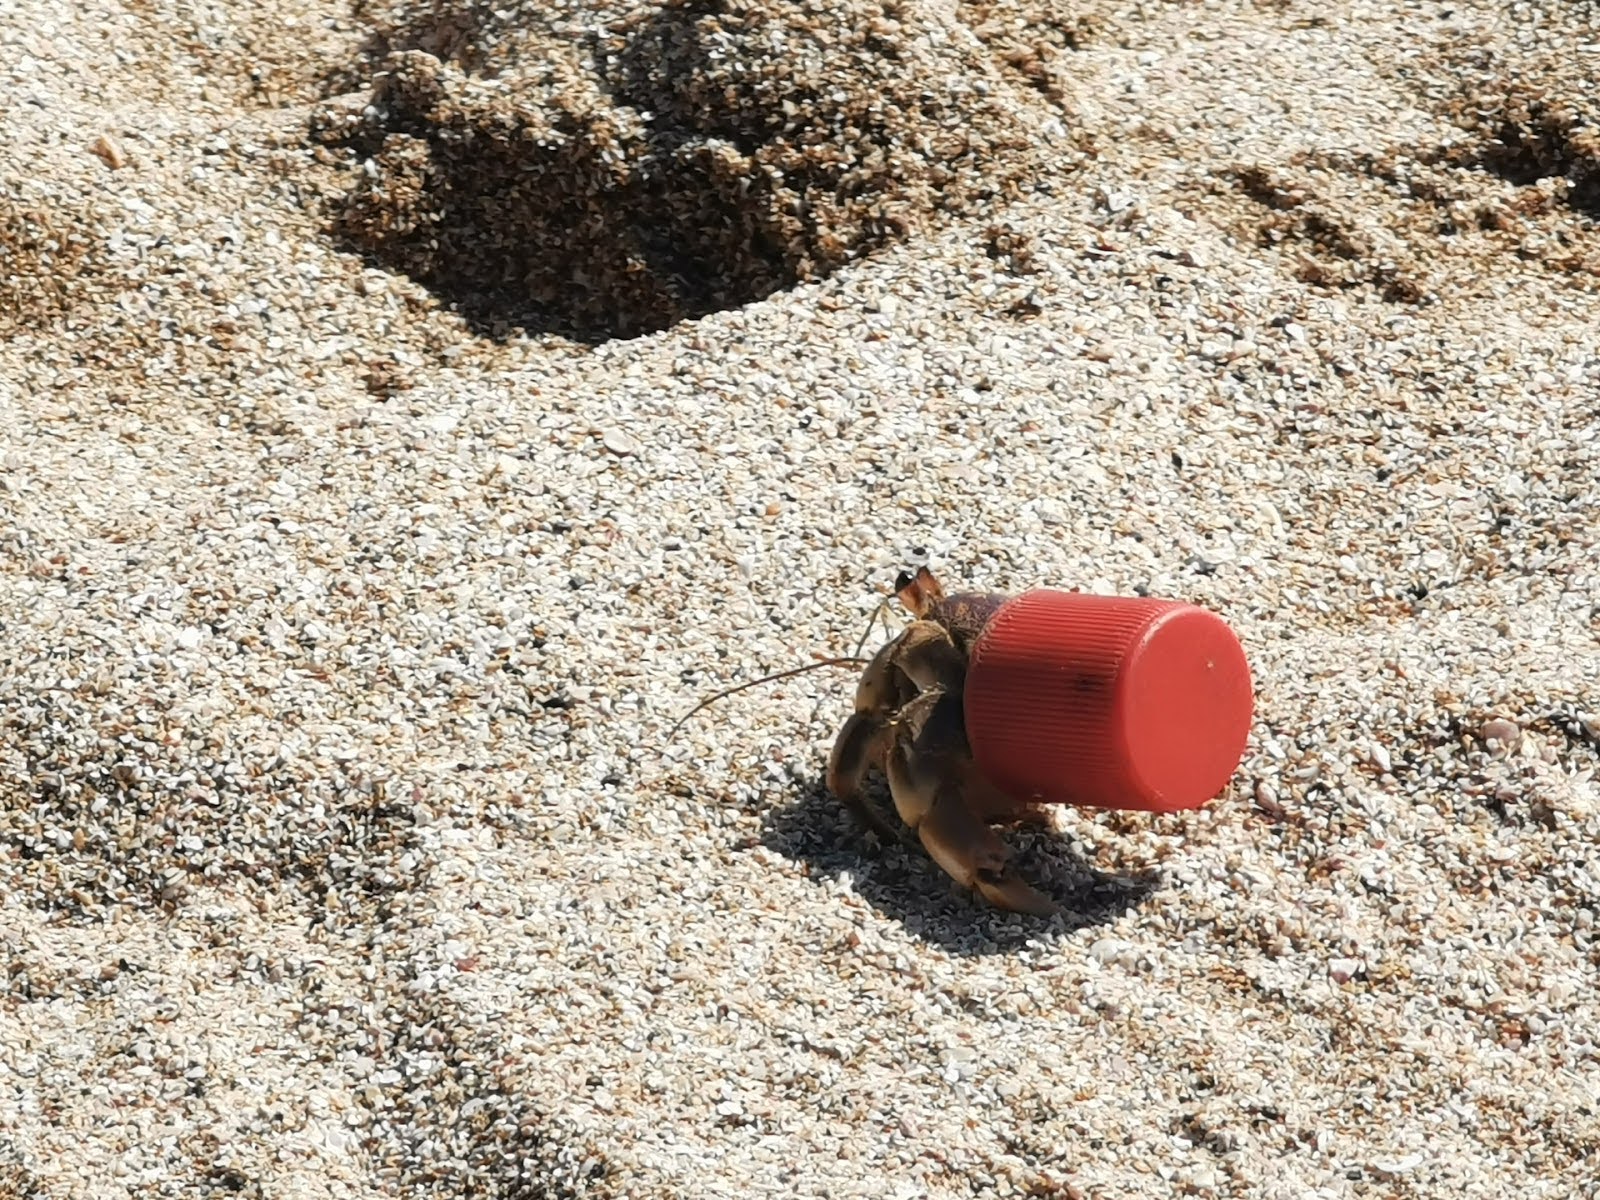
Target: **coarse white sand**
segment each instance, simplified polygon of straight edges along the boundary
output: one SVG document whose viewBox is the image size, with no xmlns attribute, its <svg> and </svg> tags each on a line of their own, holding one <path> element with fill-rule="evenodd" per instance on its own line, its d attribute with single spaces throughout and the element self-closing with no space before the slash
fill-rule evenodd
<svg viewBox="0 0 1600 1200">
<path fill-rule="evenodd" d="M 1600 600 L 1600 19 L 1588 3 L 695 0 L 691 3 L 0 0 L 0 1026 L 0 1195 L 24 1197 L 1247 1197 L 1251 1199 L 1599 1196 Z M 706 691 L 853 647 L 898 569 L 924 559 L 950 584 L 1007 592 L 1042 585 L 1184 598 L 1220 611 L 1244 639 L 1260 695 L 1248 752 L 1232 787 L 1206 810 L 1171 817 L 1063 810 L 1056 829 L 1007 832 L 1027 875 L 1067 909 L 1049 922 L 995 913 L 957 890 L 915 845 L 879 846 L 819 782 L 854 679 L 819 672 L 729 697 L 665 737 Z"/>
</svg>

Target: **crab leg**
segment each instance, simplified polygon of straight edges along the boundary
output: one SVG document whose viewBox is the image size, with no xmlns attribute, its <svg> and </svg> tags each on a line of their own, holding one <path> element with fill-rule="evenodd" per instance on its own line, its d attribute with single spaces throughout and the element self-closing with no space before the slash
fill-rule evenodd
<svg viewBox="0 0 1600 1200">
<path fill-rule="evenodd" d="M 1002 909 L 1047 917 L 1059 910 L 1052 902 L 1020 878 L 1011 866 L 1011 851 L 968 802 L 995 789 L 979 776 L 967 750 L 959 696 L 932 690 L 915 697 L 893 721 L 894 738 L 885 761 L 892 796 L 901 819 L 916 832 L 929 854 L 949 876 Z"/>
<path fill-rule="evenodd" d="M 830 756 L 826 781 L 829 790 L 857 812 L 879 833 L 885 832 L 884 824 L 859 799 L 860 784 L 867 770 L 881 763 L 892 742 L 889 725 L 893 713 L 912 700 L 922 688 L 934 686 L 959 687 L 965 666 L 947 631 L 933 622 L 917 621 L 880 649 L 863 673 L 856 690 L 855 711 L 839 732 Z"/>
<path fill-rule="evenodd" d="M 827 788 L 885 841 L 891 843 L 897 840 L 898 832 L 886 822 L 865 802 L 860 793 L 862 779 L 872 766 L 880 764 L 892 741 L 889 716 L 911 690 L 906 680 L 895 670 L 894 661 L 904 634 L 882 647 L 865 670 L 857 686 L 854 711 L 839 732 L 830 755 L 826 778 Z"/>
<path fill-rule="evenodd" d="M 839 734 L 831 755 L 827 775 L 827 789 L 837 797 L 886 843 L 898 841 L 899 833 L 870 806 L 861 795 L 860 784 L 867 770 L 882 758 L 892 740 L 892 732 L 883 717 L 858 710 L 849 717 Z"/>
</svg>

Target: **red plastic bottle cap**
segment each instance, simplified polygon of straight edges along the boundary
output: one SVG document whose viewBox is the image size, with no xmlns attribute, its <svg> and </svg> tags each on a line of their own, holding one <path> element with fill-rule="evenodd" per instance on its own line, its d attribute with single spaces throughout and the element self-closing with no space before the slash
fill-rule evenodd
<svg viewBox="0 0 1600 1200">
<path fill-rule="evenodd" d="M 976 763 L 990 780 L 1017 799 L 1105 808 L 1174 812 L 1203 806 L 1227 786 L 1242 757 L 1253 716 L 1253 688 L 1248 664 L 1238 638 L 1221 618 L 1206 609 L 1170 600 L 1107 597 L 1042 590 L 1015 597 L 1000 609 L 973 646 L 965 689 L 965 721 Z"/>
</svg>

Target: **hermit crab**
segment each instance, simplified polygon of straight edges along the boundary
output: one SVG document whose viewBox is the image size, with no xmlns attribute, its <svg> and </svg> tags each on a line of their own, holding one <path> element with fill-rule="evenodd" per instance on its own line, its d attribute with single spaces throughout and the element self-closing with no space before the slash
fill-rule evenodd
<svg viewBox="0 0 1600 1200">
<path fill-rule="evenodd" d="M 865 800 L 864 783 L 874 769 L 884 772 L 895 811 L 936 863 L 954 880 L 999 908 L 1043 917 L 1057 906 L 1019 875 L 995 825 L 1048 822 L 1048 804 L 1169 812 L 1200 807 L 1223 790 L 1239 764 L 1252 720 L 1253 684 L 1240 642 L 1218 615 L 1189 603 L 1143 597 L 1118 597 L 1040 589 L 1016 595 L 947 591 L 925 566 L 897 578 L 894 591 L 913 620 L 869 659 L 838 657 L 751 681 L 708 698 L 682 719 L 729 693 L 820 666 L 864 665 L 851 712 L 834 740 L 826 771 L 827 788 L 881 836 L 894 840 L 900 832 Z"/>
<path fill-rule="evenodd" d="M 840 730 L 828 761 L 827 788 L 882 836 L 892 840 L 897 834 L 861 796 L 868 769 L 881 766 L 898 816 L 949 876 L 1000 908 L 1043 916 L 1052 914 L 1057 906 L 1015 874 L 1010 850 L 990 826 L 1005 821 L 1046 819 L 1039 805 L 1004 793 L 975 764 L 965 725 L 963 697 L 970 653 L 981 632 L 1009 598 L 1000 594 L 947 593 L 928 569 L 922 568 L 914 575 L 902 574 L 896 582 L 897 596 L 916 620 L 872 657 L 856 687 L 855 708 Z"/>
</svg>

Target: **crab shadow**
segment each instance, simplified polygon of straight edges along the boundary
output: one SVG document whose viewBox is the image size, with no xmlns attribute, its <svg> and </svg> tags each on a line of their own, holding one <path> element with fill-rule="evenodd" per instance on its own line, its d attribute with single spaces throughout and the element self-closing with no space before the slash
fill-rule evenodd
<svg viewBox="0 0 1600 1200">
<path fill-rule="evenodd" d="M 1060 913 L 1047 919 L 1000 911 L 961 890 L 911 841 L 884 845 L 817 780 L 799 782 L 793 803 L 769 811 L 764 821 L 762 845 L 804 866 L 820 884 L 848 874 L 855 890 L 882 914 L 902 924 L 914 937 L 954 954 L 971 957 L 1006 953 L 1110 922 L 1142 902 L 1161 885 L 1159 873 L 1108 873 L 1089 864 L 1058 831 L 1022 826 L 1000 832 L 1016 853 L 1015 864 L 1026 879 L 1058 905 Z M 887 803 L 869 790 L 868 803 Z"/>
</svg>

